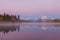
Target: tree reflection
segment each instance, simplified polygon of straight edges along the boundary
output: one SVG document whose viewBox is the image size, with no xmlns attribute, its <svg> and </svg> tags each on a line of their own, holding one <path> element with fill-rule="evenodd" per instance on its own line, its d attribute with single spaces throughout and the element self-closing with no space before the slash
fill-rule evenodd
<svg viewBox="0 0 60 40">
<path fill-rule="evenodd" d="M 56 27 L 60 27 L 60 24 L 55 24 L 54 26 Z"/>
<path fill-rule="evenodd" d="M 0 32 L 3 32 L 4 34 L 9 32 L 10 30 L 12 32 L 18 30 L 16 31 L 20 31 L 20 26 L 0 26 Z"/>
</svg>

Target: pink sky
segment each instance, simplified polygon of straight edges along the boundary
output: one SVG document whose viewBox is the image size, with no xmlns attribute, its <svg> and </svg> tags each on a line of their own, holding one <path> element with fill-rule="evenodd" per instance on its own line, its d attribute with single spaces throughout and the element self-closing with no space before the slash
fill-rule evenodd
<svg viewBox="0 0 60 40">
<path fill-rule="evenodd" d="M 53 12 L 55 13 L 56 12 L 60 13 L 60 0 L 0 0 L 0 13 L 6 12 L 9 13 L 14 14 L 18 14 L 16 13 L 21 14 L 22 12 L 22 15 L 29 15 L 27 14 L 33 15 L 39 13 L 37 14 L 41 14 L 43 12 L 44 12 L 43 15 L 44 13 L 48 14 L 46 12 L 50 13 Z"/>
</svg>

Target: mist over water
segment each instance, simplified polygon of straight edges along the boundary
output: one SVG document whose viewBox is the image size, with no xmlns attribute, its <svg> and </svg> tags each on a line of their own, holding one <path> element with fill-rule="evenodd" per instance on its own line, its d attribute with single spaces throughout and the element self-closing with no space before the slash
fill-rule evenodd
<svg viewBox="0 0 60 40">
<path fill-rule="evenodd" d="M 53 23 L 55 24 L 51 23 L 20 23 L 19 26 L 16 22 L 16 25 L 8 25 L 10 26 L 4 25 L 6 26 L 2 25 L 4 26 L 1 25 L 0 28 L 0 40 L 60 40 L 60 24 L 58 23 Z"/>
</svg>

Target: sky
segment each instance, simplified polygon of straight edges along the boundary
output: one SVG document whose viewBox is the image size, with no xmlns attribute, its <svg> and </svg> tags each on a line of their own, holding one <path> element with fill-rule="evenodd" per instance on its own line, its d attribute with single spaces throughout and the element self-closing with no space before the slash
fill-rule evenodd
<svg viewBox="0 0 60 40">
<path fill-rule="evenodd" d="M 27 18 L 25 19 L 29 18 L 32 18 L 37 19 L 41 17 L 42 16 L 47 16 L 49 18 L 60 18 L 60 0 L 0 0 L 0 14 L 3 14 L 5 12 L 9 14 L 18 15 L 22 16 L 20 17 L 23 18 Z"/>
</svg>

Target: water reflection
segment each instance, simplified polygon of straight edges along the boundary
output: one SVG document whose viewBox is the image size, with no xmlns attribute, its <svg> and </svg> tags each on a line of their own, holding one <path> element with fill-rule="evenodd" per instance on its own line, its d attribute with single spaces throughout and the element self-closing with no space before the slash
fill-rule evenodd
<svg viewBox="0 0 60 40">
<path fill-rule="evenodd" d="M 53 25 L 56 27 L 60 27 L 60 24 L 55 24 L 57 25 Z"/>
<path fill-rule="evenodd" d="M 55 25 L 49 24 L 50 25 L 44 24 L 40 24 L 28 23 L 22 23 L 21 25 L 13 26 L 0 26 L 0 39 L 7 40 L 31 40 L 29 39 L 34 40 L 60 40 L 60 24 L 53 24 Z M 4 35 L 5 33 L 6 35 Z M 7 33 L 8 34 L 6 34 L 6 33 Z M 2 35 L 1 36 L 1 34 L 2 34 Z"/>
<path fill-rule="evenodd" d="M 52 29 L 52 27 L 55 28 L 60 28 L 60 24 L 51 25 L 43 24 L 45 25 L 41 24 L 43 25 L 38 24 L 38 25 L 31 24 L 25 23 L 27 24 L 23 23 L 21 25 L 11 26 L 0 26 L 0 32 L 3 32 L 4 34 L 10 32 L 19 31 L 17 32 L 22 31 L 23 31 L 27 30 L 25 31 L 30 30 L 30 31 L 37 30 L 41 30 L 46 31 L 44 30 Z"/>
<path fill-rule="evenodd" d="M 49 28 L 47 27 L 42 26 L 41 29 L 43 30 L 47 30 Z"/>
<path fill-rule="evenodd" d="M 37 30 L 42 31 L 40 30 L 46 31 L 47 30 L 56 29 L 60 27 L 60 24 L 51 24 L 53 23 L 49 24 L 44 24 L 46 23 L 42 24 L 35 24 L 29 23 L 31 24 L 28 23 L 24 24 L 24 23 L 20 26 L 22 27 L 21 31 L 23 29 L 27 30 L 26 29 L 30 30 L 34 31 L 32 30 Z"/>
<path fill-rule="evenodd" d="M 18 26 L 0 26 L 0 32 L 3 32 L 4 34 L 7 33 L 11 31 L 12 32 L 17 30 L 18 32 L 20 30 L 20 26 L 16 25 Z"/>
</svg>

